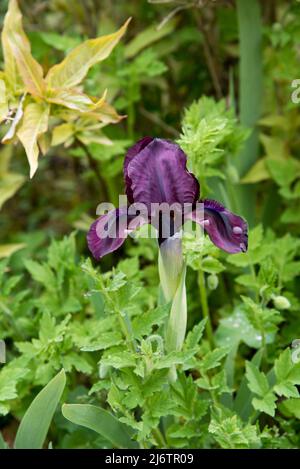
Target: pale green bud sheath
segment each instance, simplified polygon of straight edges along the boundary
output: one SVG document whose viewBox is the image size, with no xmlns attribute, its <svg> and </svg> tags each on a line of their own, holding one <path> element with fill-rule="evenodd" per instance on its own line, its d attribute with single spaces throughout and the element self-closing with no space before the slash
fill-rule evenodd
<svg viewBox="0 0 300 469">
<path fill-rule="evenodd" d="M 160 282 L 164 297 L 166 302 L 171 302 L 171 309 L 167 324 L 165 339 L 167 352 L 176 351 L 181 350 L 185 337 L 187 321 L 187 305 L 185 281 L 186 271 L 186 265 L 183 257 L 182 248 L 182 242 L 180 236 L 174 236 L 167 239 L 160 245 L 159 256 L 159 270 Z M 176 380 L 176 372 L 175 368 L 170 371 L 170 379 Z"/>
</svg>

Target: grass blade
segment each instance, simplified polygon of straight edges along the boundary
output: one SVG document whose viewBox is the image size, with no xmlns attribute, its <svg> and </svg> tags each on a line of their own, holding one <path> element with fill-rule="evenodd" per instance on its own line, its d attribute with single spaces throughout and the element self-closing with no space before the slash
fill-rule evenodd
<svg viewBox="0 0 300 469">
<path fill-rule="evenodd" d="M 55 411 L 63 392 L 66 383 L 66 379 L 64 370 L 61 370 L 40 392 L 35 398 L 29 407 L 24 416 L 19 427 L 16 437 L 15 444 L 15 449 L 41 449 L 45 440 L 52 419 Z"/>
<path fill-rule="evenodd" d="M 124 448 L 126 449 L 138 447 L 137 443 L 132 440 L 131 436 L 132 432 L 128 426 L 121 422 L 109 412 L 97 406 L 85 404 L 64 404 L 62 408 L 62 412 L 65 418 L 78 425 L 80 425 L 95 431 L 109 441 L 115 448 Z"/>
<path fill-rule="evenodd" d="M 255 162 L 258 156 L 259 146 L 259 138 L 257 123 L 260 117 L 261 113 L 263 90 L 262 55 L 262 27 L 261 14 L 259 0 L 237 0 L 237 6 L 239 30 L 240 50 L 240 68 L 239 99 L 240 119 L 242 124 L 253 130 L 245 145 L 239 157 L 234 161 L 241 177 L 245 174 Z M 255 194 L 253 185 L 249 186 L 245 186 L 238 187 L 238 196 L 240 203 L 242 213 L 248 220 L 251 227 L 254 223 L 254 218 Z"/>
</svg>

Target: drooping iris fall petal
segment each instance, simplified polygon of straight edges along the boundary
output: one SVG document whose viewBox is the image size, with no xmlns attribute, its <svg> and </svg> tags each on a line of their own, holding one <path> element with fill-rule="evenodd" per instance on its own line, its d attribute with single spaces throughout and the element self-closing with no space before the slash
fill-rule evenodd
<svg viewBox="0 0 300 469">
<path fill-rule="evenodd" d="M 98 218 L 91 226 L 87 236 L 87 240 L 89 249 L 96 260 L 100 259 L 104 256 L 118 249 L 124 242 L 130 232 L 136 229 L 143 224 L 148 222 L 147 220 L 137 216 L 128 215 L 128 207 L 122 207 L 115 210 L 113 210 Z"/>
<path fill-rule="evenodd" d="M 204 219 L 201 224 L 205 231 L 209 236 L 212 242 L 218 247 L 229 253 L 246 252 L 248 247 L 248 226 L 246 221 L 242 218 L 226 209 L 223 205 L 213 200 L 206 199 L 203 201 L 204 205 Z"/>
<path fill-rule="evenodd" d="M 186 155 L 177 144 L 161 139 L 156 138 L 146 144 L 145 140 L 141 145 L 144 147 L 127 162 L 126 167 L 127 180 L 130 187 L 126 190 L 132 195 L 134 202 L 144 203 L 150 211 L 152 203 L 167 203 L 170 205 L 176 203 L 183 205 L 185 203 L 193 203 L 198 199 L 199 193 L 199 184 L 194 175 L 189 172 L 186 167 Z"/>
</svg>

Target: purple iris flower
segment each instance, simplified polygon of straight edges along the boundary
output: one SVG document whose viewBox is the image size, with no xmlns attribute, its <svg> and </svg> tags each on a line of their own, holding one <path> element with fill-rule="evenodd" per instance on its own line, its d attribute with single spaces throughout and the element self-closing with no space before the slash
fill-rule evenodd
<svg viewBox="0 0 300 469">
<path fill-rule="evenodd" d="M 121 246 L 129 233 L 143 224 L 151 222 L 158 229 L 158 238 L 160 245 L 166 239 L 173 236 L 188 218 L 200 224 L 215 245 L 229 253 L 246 252 L 248 245 L 248 227 L 246 221 L 231 212 L 218 202 L 209 199 L 199 200 L 200 192 L 200 186 L 194 175 L 188 171 L 186 166 L 187 158 L 182 149 L 176 144 L 167 140 L 149 137 L 144 137 L 128 150 L 124 163 L 124 177 L 127 197 L 130 205 L 113 210 L 97 219 L 92 225 L 87 236 L 88 246 L 94 257 L 98 260 Z M 175 213 L 165 217 L 161 217 L 161 211 L 153 217 L 153 204 L 164 204 L 175 206 Z M 137 214 L 131 207 L 141 205 L 147 208 L 147 213 Z M 191 210 L 187 212 L 178 210 L 182 214 L 177 216 L 176 208 L 180 208 L 186 205 L 191 205 Z M 162 233 L 163 224 L 169 224 L 169 236 L 165 237 Z M 203 210 L 199 212 L 195 207 L 198 202 L 202 203 Z"/>
</svg>

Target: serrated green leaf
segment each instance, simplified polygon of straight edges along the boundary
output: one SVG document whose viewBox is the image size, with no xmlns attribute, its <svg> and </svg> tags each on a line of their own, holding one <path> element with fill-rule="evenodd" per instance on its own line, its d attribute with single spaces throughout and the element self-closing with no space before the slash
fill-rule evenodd
<svg viewBox="0 0 300 469">
<path fill-rule="evenodd" d="M 221 362 L 222 359 L 227 355 L 229 350 L 228 347 L 219 347 L 221 348 L 217 348 L 214 350 L 209 352 L 204 356 L 199 365 L 200 369 L 204 371 L 207 371 L 216 367 L 220 366 Z"/>
<path fill-rule="evenodd" d="M 91 352 L 95 351 L 104 350 L 108 348 L 113 346 L 118 345 L 122 342 L 122 335 L 120 332 L 116 331 L 111 331 L 113 332 L 104 332 L 94 345 L 92 344 L 81 347 L 81 350 L 84 351 Z"/>
<path fill-rule="evenodd" d="M 142 338 L 142 337 L 150 334 L 154 325 L 158 326 L 162 324 L 169 313 L 171 305 L 170 304 L 166 304 L 144 313 L 142 315 L 138 316 L 132 321 L 132 325 L 133 333 L 135 338 Z"/>
<path fill-rule="evenodd" d="M 274 417 L 275 413 L 276 404 L 275 403 L 277 398 L 276 397 L 273 392 L 269 391 L 262 399 L 254 398 L 252 401 L 253 407 L 257 410 L 265 413 L 273 417 Z"/>
<path fill-rule="evenodd" d="M 256 366 L 252 363 L 247 361 L 246 366 L 246 374 L 249 388 L 253 393 L 263 397 L 269 390 L 269 385 L 266 377 L 264 373 L 260 372 Z"/>
</svg>

